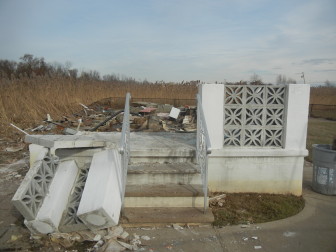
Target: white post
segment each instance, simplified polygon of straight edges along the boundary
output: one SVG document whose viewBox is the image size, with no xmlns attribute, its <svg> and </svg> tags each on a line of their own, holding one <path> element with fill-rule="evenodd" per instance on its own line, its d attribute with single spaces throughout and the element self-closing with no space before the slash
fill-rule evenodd
<svg viewBox="0 0 336 252">
<path fill-rule="evenodd" d="M 224 84 L 204 84 L 200 86 L 200 91 L 204 114 L 207 125 L 210 140 L 211 144 L 211 149 L 219 149 L 223 148 L 224 140 L 224 128 L 223 130 L 224 124 Z"/>
<path fill-rule="evenodd" d="M 309 102 L 310 92 L 310 86 L 306 84 L 288 84 L 287 107 L 287 117 L 285 129 L 285 149 L 306 150 L 306 141 L 308 121 Z"/>
</svg>

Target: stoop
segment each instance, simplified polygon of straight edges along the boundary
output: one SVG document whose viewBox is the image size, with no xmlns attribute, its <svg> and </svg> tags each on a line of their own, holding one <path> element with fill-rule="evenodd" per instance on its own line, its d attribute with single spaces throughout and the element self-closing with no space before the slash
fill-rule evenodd
<svg viewBox="0 0 336 252">
<path fill-rule="evenodd" d="M 214 218 L 210 209 L 203 213 L 204 197 L 202 186 L 200 170 L 197 164 L 195 164 L 195 150 L 193 142 L 196 138 L 195 134 L 185 134 L 164 132 L 147 134 L 143 133 L 131 134 L 131 163 L 128 168 L 127 183 L 121 221 L 122 224 L 131 226 L 154 225 L 179 223 L 180 224 L 209 224 L 213 222 Z"/>
</svg>

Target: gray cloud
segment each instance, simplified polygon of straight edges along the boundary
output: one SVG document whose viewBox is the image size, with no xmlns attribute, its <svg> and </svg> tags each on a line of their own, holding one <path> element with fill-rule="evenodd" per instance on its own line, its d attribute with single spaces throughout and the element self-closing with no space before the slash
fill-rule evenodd
<svg viewBox="0 0 336 252">
<path fill-rule="evenodd" d="M 336 61 L 336 59 L 330 58 L 317 58 L 315 59 L 310 59 L 304 60 L 300 63 L 303 64 L 319 65 L 324 64 L 334 64 Z"/>
<path fill-rule="evenodd" d="M 324 70 L 316 70 L 313 72 L 336 72 L 336 69 L 326 69 Z"/>
</svg>

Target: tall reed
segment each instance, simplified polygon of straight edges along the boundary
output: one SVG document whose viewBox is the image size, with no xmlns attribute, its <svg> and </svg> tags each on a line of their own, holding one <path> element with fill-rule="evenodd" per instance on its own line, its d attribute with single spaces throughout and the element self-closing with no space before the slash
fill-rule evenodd
<svg viewBox="0 0 336 252">
<path fill-rule="evenodd" d="M 172 99 L 194 99 L 197 92 L 197 86 L 194 84 L 154 84 L 150 83 L 146 84 L 119 82 L 92 81 L 80 79 L 75 79 L 60 77 L 54 77 L 38 76 L 33 78 L 5 79 L 0 79 L 0 135 L 10 135 L 16 131 L 9 126 L 10 122 L 15 124 L 22 128 L 27 128 L 39 123 L 49 114 L 54 118 L 73 113 L 81 109 L 80 103 L 88 105 L 99 100 L 111 97 L 124 97 L 127 92 L 131 93 L 133 99 L 140 98 L 151 98 L 155 99 L 159 98 Z"/>
</svg>

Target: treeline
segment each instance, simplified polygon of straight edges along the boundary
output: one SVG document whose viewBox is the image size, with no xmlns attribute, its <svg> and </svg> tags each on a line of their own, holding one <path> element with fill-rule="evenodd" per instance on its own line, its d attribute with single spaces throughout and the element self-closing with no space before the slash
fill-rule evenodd
<svg viewBox="0 0 336 252">
<path fill-rule="evenodd" d="M 26 54 L 17 62 L 12 60 L 0 59 L 0 80 L 9 80 L 33 78 L 37 77 L 58 78 L 66 79 L 104 82 L 117 83 L 140 84 L 182 84 L 187 85 L 189 84 L 194 85 L 200 83 L 200 80 L 183 82 L 179 83 L 167 82 L 162 81 L 150 82 L 146 80 L 137 80 L 134 78 L 123 75 L 113 73 L 102 76 L 97 70 L 84 70 L 80 71 L 75 68 L 71 68 L 71 62 L 66 62 L 65 64 L 57 63 L 47 63 L 43 57 L 36 57 L 31 54 Z"/>
<path fill-rule="evenodd" d="M 102 80 L 103 81 L 113 81 L 134 82 L 138 82 L 134 78 L 112 74 L 101 76 L 99 72 L 94 70 L 80 71 L 75 68 L 71 68 L 71 64 L 68 62 L 64 64 L 58 63 L 50 63 L 46 62 L 44 58 L 35 57 L 30 54 L 26 54 L 22 57 L 21 57 L 19 62 L 4 59 L 0 59 L 0 77 L 1 79 L 5 78 L 10 80 L 14 79 L 29 78 L 33 78 L 38 76 L 49 77 L 51 78 L 56 77 L 61 77 L 66 78 L 87 80 L 96 81 Z"/>
</svg>

